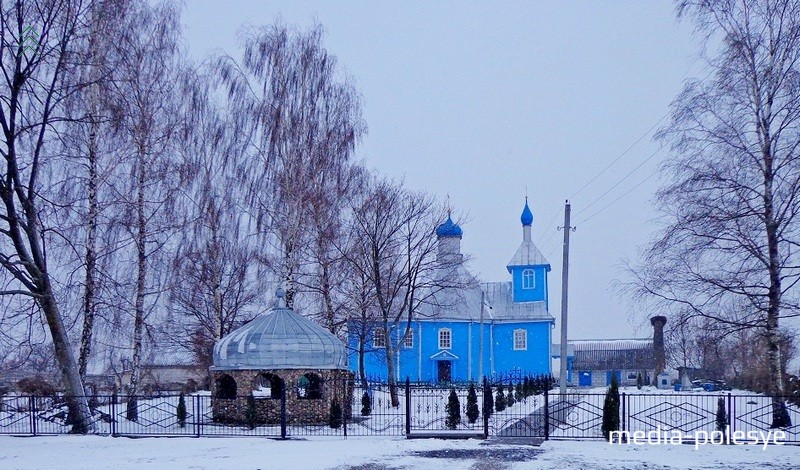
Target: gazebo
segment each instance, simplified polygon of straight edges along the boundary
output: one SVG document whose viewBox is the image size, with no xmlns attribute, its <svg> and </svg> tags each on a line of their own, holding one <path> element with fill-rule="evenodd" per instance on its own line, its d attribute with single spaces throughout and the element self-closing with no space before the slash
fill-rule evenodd
<svg viewBox="0 0 800 470">
<path fill-rule="evenodd" d="M 338 337 L 314 322 L 296 313 L 285 305 L 283 289 L 278 289 L 276 306 L 216 342 L 213 353 L 212 379 L 212 415 L 216 422 L 246 423 L 248 397 L 252 394 L 255 399 L 258 423 L 280 423 L 281 401 L 285 400 L 286 422 L 298 424 L 328 423 L 331 401 L 337 400 L 346 416 L 350 415 L 353 390 L 353 373 L 348 370 L 346 347 Z"/>
</svg>

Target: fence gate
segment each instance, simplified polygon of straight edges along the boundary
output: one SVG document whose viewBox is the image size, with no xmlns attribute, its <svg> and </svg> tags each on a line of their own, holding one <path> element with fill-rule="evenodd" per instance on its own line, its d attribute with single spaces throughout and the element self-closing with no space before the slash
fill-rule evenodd
<svg viewBox="0 0 800 470">
<path fill-rule="evenodd" d="M 407 378 L 405 385 L 406 434 L 409 438 L 418 437 L 441 437 L 448 438 L 486 437 L 486 426 L 481 412 L 482 386 L 475 387 L 475 402 L 470 412 L 469 399 L 469 389 L 424 384 L 411 386 L 410 382 Z M 450 412 L 450 406 L 457 406 L 457 412 Z M 477 417 L 474 411 L 477 406 Z"/>
</svg>

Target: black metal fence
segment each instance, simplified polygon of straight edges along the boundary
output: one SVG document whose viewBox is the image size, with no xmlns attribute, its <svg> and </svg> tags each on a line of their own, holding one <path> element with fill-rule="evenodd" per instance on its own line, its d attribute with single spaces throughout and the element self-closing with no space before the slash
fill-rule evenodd
<svg viewBox="0 0 800 470">
<path fill-rule="evenodd" d="M 347 383 L 349 399 L 335 408 L 323 392 L 320 399 L 299 400 L 294 389 L 288 386 L 277 394 L 230 398 L 212 397 L 209 392 L 185 395 L 182 408 L 180 395 L 124 397 L 94 396 L 90 398 L 95 433 L 117 436 L 258 436 L 279 438 L 314 435 L 346 437 L 372 435 L 400 436 L 461 434 L 478 437 L 525 437 L 547 439 L 602 439 L 601 428 L 605 395 L 576 392 L 560 394 L 549 391 L 549 383 L 486 381 L 472 386 L 449 387 L 429 384 L 399 383 L 393 396 L 387 384 L 372 384 L 365 389 L 358 383 Z M 719 401 L 722 397 L 731 432 L 770 431 L 772 420 L 772 397 L 754 394 L 712 393 L 623 393 L 620 397 L 620 427 L 624 432 L 678 431 L 687 436 L 700 431 L 710 433 L 716 429 Z M 66 404 L 62 397 L 20 396 L 0 396 L 0 434 L 25 435 L 65 434 L 71 431 Z M 788 402 L 787 407 L 793 425 L 782 429 L 785 434 L 784 442 L 800 442 L 800 407 Z"/>
</svg>

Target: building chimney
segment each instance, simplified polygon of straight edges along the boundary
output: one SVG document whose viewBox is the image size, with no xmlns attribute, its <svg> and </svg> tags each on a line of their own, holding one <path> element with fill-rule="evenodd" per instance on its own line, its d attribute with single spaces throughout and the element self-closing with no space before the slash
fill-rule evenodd
<svg viewBox="0 0 800 470">
<path fill-rule="evenodd" d="M 653 317 L 650 319 L 651 323 L 654 328 L 653 337 L 653 344 L 655 363 L 655 367 L 653 381 L 655 382 L 659 374 L 665 371 L 666 367 L 666 359 L 664 341 L 664 327 L 667 321 L 666 317 L 658 315 Z"/>
</svg>

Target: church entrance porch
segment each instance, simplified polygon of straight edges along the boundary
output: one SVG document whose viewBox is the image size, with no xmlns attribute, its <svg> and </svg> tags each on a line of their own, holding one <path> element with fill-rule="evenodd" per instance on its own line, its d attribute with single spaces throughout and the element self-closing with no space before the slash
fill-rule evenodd
<svg viewBox="0 0 800 470">
<path fill-rule="evenodd" d="M 437 382 L 450 382 L 452 379 L 451 373 L 452 371 L 452 361 L 437 361 Z"/>
</svg>

